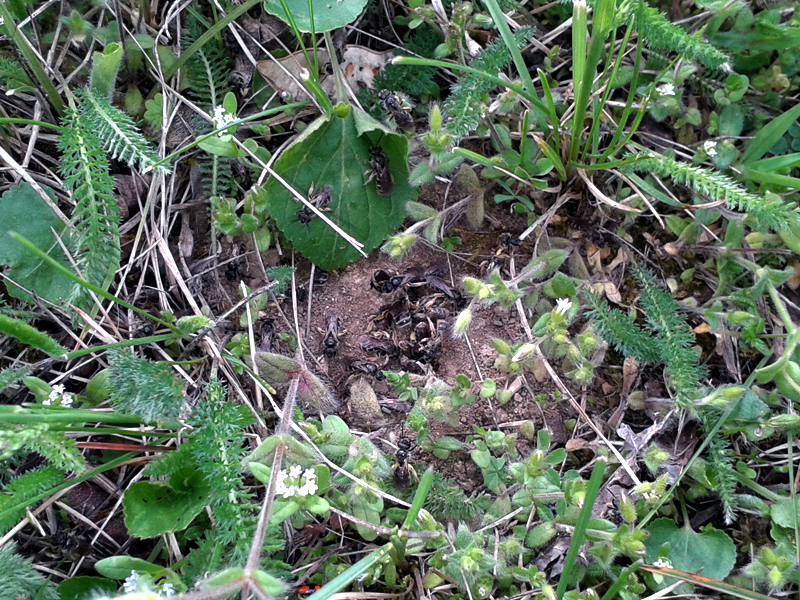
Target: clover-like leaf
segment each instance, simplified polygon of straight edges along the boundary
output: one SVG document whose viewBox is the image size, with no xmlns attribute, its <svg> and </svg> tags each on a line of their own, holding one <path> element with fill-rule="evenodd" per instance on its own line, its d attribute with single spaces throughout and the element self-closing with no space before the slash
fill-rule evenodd
<svg viewBox="0 0 800 600">
<path fill-rule="evenodd" d="M 274 170 L 298 192 L 306 195 L 310 189 L 318 190 L 327 184 L 332 187 L 331 201 L 324 207 L 324 214 L 349 235 L 364 244 L 364 251 L 369 252 L 375 248 L 403 222 L 405 202 L 416 199 L 417 191 L 408 186 L 407 141 L 405 137 L 393 133 L 358 109 L 339 105 L 331 115 L 322 117 L 310 125 L 294 144 L 287 149 L 275 163 Z M 359 252 L 318 217 L 313 217 L 307 224 L 301 223 L 300 216 L 305 207 L 274 178 L 270 178 L 265 188 L 269 212 L 283 232 L 300 252 L 320 268 L 326 270 L 337 269 L 359 258 Z M 387 159 L 394 182 L 392 193 L 385 195 L 378 194 L 375 183 L 368 181 L 370 147 L 378 145 Z"/>
<path fill-rule="evenodd" d="M 311 7 L 314 17 L 314 30 L 318 33 L 322 33 L 345 26 L 353 22 L 359 16 L 366 5 L 368 0 L 311 0 Z M 309 10 L 309 2 L 305 0 L 287 0 L 286 5 L 289 9 L 292 18 L 301 32 L 311 32 L 311 14 Z M 289 23 L 283 4 L 280 0 L 266 0 L 264 6 L 266 11 L 284 21 Z"/>
<path fill-rule="evenodd" d="M 61 264 L 68 267 L 60 247 L 52 232 L 51 228 L 69 245 L 69 241 L 65 234 L 66 227 L 28 183 L 22 183 L 12 187 L 0 197 L 0 265 L 10 266 L 12 270 L 6 274 L 14 281 L 27 289 L 35 290 L 38 296 L 54 303 L 59 303 L 68 296 L 73 284 L 71 280 L 35 256 L 8 235 L 11 230 L 20 234 Z M 30 302 L 34 301 L 30 295 L 15 285 L 7 284 L 8 291 L 11 296 Z M 54 201 L 56 196 L 48 189 L 47 192 Z"/>
</svg>

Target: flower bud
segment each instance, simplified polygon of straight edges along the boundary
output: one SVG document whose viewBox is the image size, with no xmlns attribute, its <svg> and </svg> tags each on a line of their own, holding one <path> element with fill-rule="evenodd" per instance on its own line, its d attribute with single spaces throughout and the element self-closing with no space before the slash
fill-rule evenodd
<svg viewBox="0 0 800 600">
<path fill-rule="evenodd" d="M 485 284 L 479 280 L 471 277 L 465 277 L 463 280 L 463 284 L 466 292 L 470 295 L 477 296 L 482 287 L 485 287 Z"/>
<path fill-rule="evenodd" d="M 512 358 L 512 362 L 524 362 L 535 355 L 535 353 L 537 346 L 534 344 L 529 343 L 525 343 L 518 349 Z"/>
<path fill-rule="evenodd" d="M 453 337 L 456 338 L 462 337 L 467 331 L 472 319 L 472 313 L 470 309 L 466 308 L 459 313 L 453 326 L 452 333 Z"/>
<path fill-rule="evenodd" d="M 778 430 L 787 431 L 794 431 L 800 428 L 800 415 L 794 414 L 782 414 L 772 417 L 768 422 L 768 426 Z"/>
<path fill-rule="evenodd" d="M 748 312 L 744 311 L 736 311 L 726 315 L 726 320 L 730 323 L 735 326 L 745 326 L 750 323 L 756 320 L 758 318 Z"/>
<path fill-rule="evenodd" d="M 767 578 L 772 589 L 776 589 L 782 587 L 784 579 L 783 573 L 776 567 L 772 567 L 768 573 Z"/>
</svg>

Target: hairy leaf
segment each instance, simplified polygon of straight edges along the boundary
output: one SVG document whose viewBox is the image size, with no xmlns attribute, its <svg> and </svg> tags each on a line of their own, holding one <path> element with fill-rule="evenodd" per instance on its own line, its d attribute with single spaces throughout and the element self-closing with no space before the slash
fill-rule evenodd
<svg viewBox="0 0 800 600">
<path fill-rule="evenodd" d="M 72 281 L 31 254 L 22 246 L 8 236 L 8 232 L 13 231 L 23 236 L 54 259 L 68 267 L 61 249 L 52 232 L 51 227 L 66 243 L 68 248 L 71 244 L 65 234 L 65 226 L 27 182 L 12 187 L 0 197 L 0 265 L 11 266 L 11 271 L 6 273 L 11 279 L 27 289 L 35 290 L 39 297 L 58 304 L 67 297 L 73 285 Z M 15 285 L 7 285 L 8 293 L 13 297 L 29 302 L 33 301 L 30 295 Z M 47 190 L 51 198 L 55 200 L 54 194 Z"/>
<path fill-rule="evenodd" d="M 332 115 L 317 119 L 275 163 L 275 171 L 299 193 L 306 195 L 310 188 L 318 190 L 328 183 L 333 189 L 331 202 L 325 207 L 324 214 L 346 232 L 364 245 L 364 251 L 369 252 L 377 246 L 403 222 L 405 202 L 415 199 L 417 192 L 408 185 L 407 156 L 407 139 L 390 132 L 383 126 L 351 106 L 345 116 Z M 300 223 L 299 216 L 305 207 L 274 178 L 266 184 L 269 213 L 296 248 L 323 270 L 337 269 L 357 259 L 360 254 L 318 217 L 313 217 L 308 224 Z M 378 194 L 374 182 L 367 182 L 371 145 L 378 145 L 388 160 L 389 169 L 394 178 L 393 192 L 389 195 Z"/>
</svg>

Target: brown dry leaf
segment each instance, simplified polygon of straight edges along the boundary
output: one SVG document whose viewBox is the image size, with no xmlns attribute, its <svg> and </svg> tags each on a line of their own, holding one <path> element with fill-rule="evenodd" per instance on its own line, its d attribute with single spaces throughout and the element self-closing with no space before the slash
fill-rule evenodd
<svg viewBox="0 0 800 600">
<path fill-rule="evenodd" d="M 613 283 L 609 281 L 605 281 L 602 285 L 606 296 L 610 301 L 617 304 L 621 304 L 622 298 L 620 293 L 617 288 Z"/>
<path fill-rule="evenodd" d="M 345 50 L 340 64 L 346 81 L 354 91 L 361 87 L 372 88 L 374 79 L 390 59 L 393 51 L 379 53 L 358 45 L 350 45 Z M 306 94 L 299 82 L 301 71 L 309 69 L 305 55 L 301 52 L 297 52 L 275 62 L 271 60 L 258 61 L 257 70 L 276 92 L 283 93 L 292 98 L 301 98 Z M 333 95 L 335 87 L 334 78 L 328 75 L 324 68 L 330 61 L 328 51 L 320 48 L 317 53 L 320 66 L 320 85 L 329 96 Z M 297 79 L 297 81 L 290 76 L 287 71 Z"/>
<path fill-rule="evenodd" d="M 692 330 L 695 334 L 707 333 L 711 332 L 711 328 L 710 327 L 707 323 L 703 323 Z"/>
<path fill-rule="evenodd" d="M 573 452 L 579 450 L 583 450 L 588 449 L 593 447 L 594 445 L 585 440 L 581 438 L 574 438 L 567 441 L 565 445 L 565 450 L 568 452 Z"/>
<path fill-rule="evenodd" d="M 191 228 L 189 216 L 185 212 L 182 213 L 181 226 L 179 237 L 178 245 L 181 255 L 185 258 L 190 258 L 192 255 L 194 242 L 193 233 Z"/>
<path fill-rule="evenodd" d="M 794 261 L 788 264 L 793 269 L 794 273 L 789 279 L 787 283 L 792 290 L 797 290 L 798 287 L 800 287 L 800 264 L 796 261 Z"/>
<path fill-rule="evenodd" d="M 626 357 L 623 364 L 623 382 L 622 397 L 627 397 L 638 375 L 640 364 L 634 357 Z"/>
</svg>

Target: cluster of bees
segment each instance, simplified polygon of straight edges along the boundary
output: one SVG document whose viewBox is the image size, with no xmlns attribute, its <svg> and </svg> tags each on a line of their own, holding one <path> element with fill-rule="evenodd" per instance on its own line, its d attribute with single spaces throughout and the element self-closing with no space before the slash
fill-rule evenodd
<svg viewBox="0 0 800 600">
<path fill-rule="evenodd" d="M 383 378 L 382 370 L 392 361 L 401 369 L 424 374 L 429 366 L 435 368 L 442 351 L 442 342 L 452 314 L 464 306 L 465 302 L 460 293 L 449 286 L 442 277 L 446 268 L 442 264 L 426 268 L 414 265 L 401 274 L 379 269 L 372 274 L 371 288 L 386 299 L 372 320 L 369 331 L 358 338 L 358 347 L 373 359 L 365 360 L 349 357 L 343 360 L 346 371 L 362 373 L 378 380 Z M 329 359 L 338 356 L 341 320 L 337 313 L 331 312 L 326 315 L 321 351 Z"/>
</svg>

